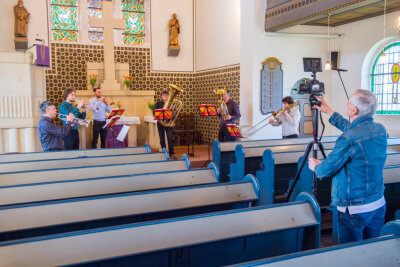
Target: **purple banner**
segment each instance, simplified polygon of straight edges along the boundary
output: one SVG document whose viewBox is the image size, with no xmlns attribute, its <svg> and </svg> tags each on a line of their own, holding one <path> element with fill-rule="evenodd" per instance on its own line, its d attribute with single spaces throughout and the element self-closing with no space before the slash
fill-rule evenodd
<svg viewBox="0 0 400 267">
<path fill-rule="evenodd" d="M 50 58 L 49 47 L 47 46 L 40 45 L 36 45 L 37 59 L 36 65 L 38 66 L 42 66 L 49 67 L 50 65 Z"/>
</svg>

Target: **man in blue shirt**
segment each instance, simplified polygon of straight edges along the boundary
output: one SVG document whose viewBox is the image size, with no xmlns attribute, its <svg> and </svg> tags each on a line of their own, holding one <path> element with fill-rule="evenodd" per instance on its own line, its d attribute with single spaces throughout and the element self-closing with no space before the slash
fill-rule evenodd
<svg viewBox="0 0 400 267">
<path fill-rule="evenodd" d="M 93 133 L 92 148 L 97 148 L 98 137 L 100 133 L 101 148 L 105 148 L 106 144 L 107 129 L 102 128 L 106 123 L 106 112 L 110 113 L 110 106 L 106 100 L 104 96 L 102 96 L 102 92 L 101 88 L 94 88 L 93 91 L 95 97 L 89 100 L 89 105 L 92 112 L 93 124 Z"/>
<path fill-rule="evenodd" d="M 40 110 L 42 114 L 42 117 L 37 126 L 38 131 L 38 135 L 40 139 L 42 147 L 44 151 L 54 151 L 63 150 L 62 137 L 67 136 L 71 128 L 72 122 L 74 118 L 73 114 L 71 112 L 66 118 L 66 123 L 63 127 L 57 126 L 53 123 L 53 119 L 56 117 L 57 111 L 55 106 L 52 102 L 44 101 L 40 106 Z"/>
<path fill-rule="evenodd" d="M 84 102 L 82 101 L 78 103 L 76 107 L 74 106 L 75 100 L 75 90 L 70 88 L 66 88 L 63 93 L 63 98 L 64 102 L 60 106 L 60 115 L 65 118 L 69 113 L 73 114 L 75 118 L 84 119 L 86 118 L 86 111 L 81 110 L 84 106 Z M 79 139 L 78 124 L 75 124 L 71 129 L 68 135 L 64 139 L 64 144 L 65 150 L 75 150 L 79 149 Z M 64 126 L 67 122 L 63 120 Z"/>
<path fill-rule="evenodd" d="M 321 107 L 313 106 L 319 110 L 331 115 L 329 122 L 344 133 L 339 137 L 333 150 L 323 162 L 313 158 L 309 158 L 309 168 L 320 178 L 333 176 L 331 192 L 332 204 L 338 208 L 338 234 L 340 243 L 346 243 L 371 238 L 378 237 L 384 223 L 386 207 L 384 195 L 383 170 L 387 153 L 387 133 L 384 126 L 374 122 L 372 117 L 375 113 L 377 99 L 371 91 L 359 89 L 352 94 L 347 104 L 347 114 L 352 121 L 351 123 L 333 110 L 322 98 L 316 98 L 323 103 Z"/>
</svg>

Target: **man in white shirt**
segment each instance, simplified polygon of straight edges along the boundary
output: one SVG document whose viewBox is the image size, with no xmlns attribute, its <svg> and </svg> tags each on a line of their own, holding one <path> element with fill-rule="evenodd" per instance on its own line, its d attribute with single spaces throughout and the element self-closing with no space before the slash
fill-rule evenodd
<svg viewBox="0 0 400 267">
<path fill-rule="evenodd" d="M 282 114 L 279 116 L 279 120 L 270 119 L 270 121 L 271 125 L 276 126 L 282 125 L 282 134 L 284 139 L 289 138 L 297 138 L 299 133 L 298 130 L 301 116 L 300 112 L 297 107 L 295 107 L 289 110 L 284 110 Z M 294 103 L 293 97 L 287 96 L 282 99 L 283 107 L 286 109 L 290 105 Z"/>
<path fill-rule="evenodd" d="M 89 100 L 89 105 L 92 112 L 93 124 L 93 133 L 92 148 L 97 148 L 98 137 L 100 133 L 101 144 L 101 148 L 105 148 L 106 144 L 107 129 L 102 128 L 106 122 L 106 112 L 110 112 L 110 105 L 106 100 L 104 96 L 102 96 L 102 90 L 99 88 L 94 88 L 93 91 L 95 97 Z"/>
</svg>

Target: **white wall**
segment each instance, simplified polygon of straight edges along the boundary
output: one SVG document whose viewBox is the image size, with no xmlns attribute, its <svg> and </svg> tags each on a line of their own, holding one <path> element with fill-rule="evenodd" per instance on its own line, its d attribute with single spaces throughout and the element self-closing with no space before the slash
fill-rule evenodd
<svg viewBox="0 0 400 267">
<path fill-rule="evenodd" d="M 190 72 L 194 71 L 194 43 L 193 39 L 194 33 L 194 14 L 193 9 L 194 5 L 193 0 L 151 0 L 151 35 L 152 41 L 151 45 L 152 61 L 152 71 L 159 71 L 184 72 Z M 171 18 L 173 13 L 176 13 L 180 24 L 179 44 L 181 48 L 178 56 L 168 56 L 169 34 L 168 27 L 168 23 Z"/>
<path fill-rule="evenodd" d="M 196 71 L 200 71 L 232 65 L 239 64 L 240 60 L 240 35 L 241 23 L 240 0 L 197 0 L 195 5 L 196 23 L 195 39 L 196 53 Z"/>
<path fill-rule="evenodd" d="M 337 27 L 334 31 L 344 33 L 344 37 L 336 41 L 336 47 L 340 54 L 340 67 L 349 71 L 342 74 L 343 79 L 349 93 L 349 95 L 357 89 L 361 88 L 366 89 L 370 89 L 370 84 L 368 74 L 362 77 L 362 67 L 368 53 L 375 45 L 383 39 L 383 15 L 365 20 L 352 23 Z M 345 114 L 347 101 L 337 74 L 332 72 L 332 85 L 330 89 L 334 92 L 334 97 L 328 98 L 334 109 L 340 113 Z M 375 115 L 375 121 L 382 123 L 387 129 L 390 135 L 395 136 L 400 136 L 400 124 L 399 115 Z M 386 20 L 386 35 L 390 41 L 400 40 L 400 36 L 397 32 L 397 25 L 400 12 L 398 11 L 387 15 Z M 338 133 L 334 128 L 331 133 Z M 365 70 L 370 73 L 371 68 Z M 365 62 L 367 64 L 370 62 Z"/>
<path fill-rule="evenodd" d="M 30 14 L 30 21 L 28 25 L 28 45 L 35 43 L 34 39 L 37 38 L 37 34 L 46 41 L 46 44 L 48 44 L 48 34 L 47 11 L 47 0 L 25 0 L 24 5 L 27 10 Z M 1 0 L 0 5 L 0 16 L 1 20 L 0 27 L 0 52 L 11 52 L 15 51 L 14 40 L 14 14 L 13 7 L 17 4 L 17 0 Z"/>
<path fill-rule="evenodd" d="M 290 90 L 296 81 L 304 77 L 309 78 L 311 73 L 303 73 L 302 57 L 321 57 L 323 62 L 327 61 L 328 51 L 328 44 L 326 39 L 303 38 L 289 37 L 273 37 L 264 35 L 264 19 L 266 7 L 266 0 L 241 0 L 241 10 L 242 14 L 240 59 L 241 72 L 240 95 L 240 101 L 242 117 L 240 121 L 241 126 L 253 125 L 267 117 L 267 115 L 261 115 L 260 98 L 260 72 L 262 68 L 262 62 L 269 57 L 275 57 L 283 63 L 282 67 L 283 71 L 283 95 L 290 95 Z M 281 127 L 276 127 L 268 126 L 252 137 L 254 139 L 281 138 Z M 294 27 L 285 31 L 297 33 L 301 32 L 316 33 L 325 33 L 325 29 L 318 27 Z M 317 74 L 317 79 L 330 85 L 330 74 L 326 72 Z"/>
</svg>

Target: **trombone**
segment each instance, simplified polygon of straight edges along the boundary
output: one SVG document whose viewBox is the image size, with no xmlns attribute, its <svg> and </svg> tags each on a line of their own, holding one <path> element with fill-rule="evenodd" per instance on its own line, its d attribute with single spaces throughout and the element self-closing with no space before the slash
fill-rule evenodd
<svg viewBox="0 0 400 267">
<path fill-rule="evenodd" d="M 73 123 L 75 123 L 88 127 L 89 127 L 90 123 L 90 121 L 88 120 L 84 120 L 79 118 L 75 118 L 74 116 Z M 56 113 L 58 118 L 63 121 L 67 121 L 67 115 L 58 113 Z"/>
<path fill-rule="evenodd" d="M 279 117 L 285 110 L 289 110 L 288 111 L 297 106 L 300 105 L 301 101 L 299 100 L 290 105 L 286 108 L 283 108 L 277 111 L 278 112 L 272 111 L 271 114 L 269 116 L 250 128 L 246 130 L 243 134 L 244 138 L 247 138 L 253 135 L 265 127 L 270 124 L 269 120 L 272 116 L 275 120 L 279 121 Z M 261 124 L 268 120 L 264 125 Z M 260 124 L 262 126 L 258 128 L 257 128 Z M 247 133 L 250 132 L 249 134 Z"/>
</svg>

